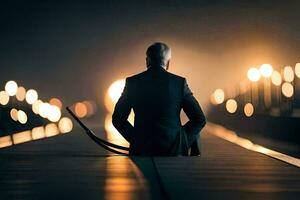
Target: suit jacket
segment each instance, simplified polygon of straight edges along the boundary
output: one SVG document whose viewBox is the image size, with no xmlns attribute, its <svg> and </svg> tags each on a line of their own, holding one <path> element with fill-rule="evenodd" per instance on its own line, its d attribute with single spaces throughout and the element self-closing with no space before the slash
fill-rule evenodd
<svg viewBox="0 0 300 200">
<path fill-rule="evenodd" d="M 134 76 L 127 78 L 124 90 L 115 107 L 112 119 L 115 127 L 130 144 L 130 155 L 153 156 L 167 156 L 188 155 L 188 149 L 199 137 L 200 130 L 203 128 L 206 122 L 205 117 L 198 102 L 197 102 L 187 84 L 186 79 L 168 72 L 163 67 L 150 67 L 148 70 Z M 180 118 L 181 109 L 183 109 L 190 120 L 182 126 Z M 127 119 L 132 108 L 135 114 L 134 127 L 129 123 Z"/>
</svg>

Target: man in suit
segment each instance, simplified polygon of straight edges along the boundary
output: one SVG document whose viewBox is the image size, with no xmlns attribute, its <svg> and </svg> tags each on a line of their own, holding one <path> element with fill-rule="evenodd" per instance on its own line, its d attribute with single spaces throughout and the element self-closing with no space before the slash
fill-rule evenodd
<svg viewBox="0 0 300 200">
<path fill-rule="evenodd" d="M 147 70 L 139 74 L 126 78 L 126 83 L 123 92 L 116 105 L 112 118 L 113 125 L 130 144 L 130 155 L 153 156 L 169 156 L 188 155 L 195 156 L 200 155 L 199 144 L 199 135 L 206 122 L 206 120 L 200 106 L 188 86 L 185 78 L 176 75 L 168 72 L 169 64 L 171 56 L 171 50 L 165 43 L 155 43 L 147 49 L 146 58 Z M 182 127 L 180 117 L 181 108 L 185 112 L 189 119 Z M 133 127 L 127 119 L 132 108 L 135 114 L 134 125 Z"/>
</svg>

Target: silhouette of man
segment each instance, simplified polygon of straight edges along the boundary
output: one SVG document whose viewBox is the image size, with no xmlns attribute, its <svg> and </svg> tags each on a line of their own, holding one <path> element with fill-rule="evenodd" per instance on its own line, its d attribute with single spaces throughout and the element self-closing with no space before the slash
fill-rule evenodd
<svg viewBox="0 0 300 200">
<path fill-rule="evenodd" d="M 139 74 L 126 78 L 126 83 L 123 92 L 116 105 L 112 118 L 113 125 L 130 144 L 129 155 L 152 156 L 168 156 L 189 155 L 189 148 L 191 156 L 200 155 L 199 144 L 199 133 L 207 122 L 199 104 L 193 95 L 187 84 L 186 79 L 168 72 L 171 55 L 171 50 L 165 43 L 155 43 L 147 49 L 146 58 L 147 70 Z M 182 126 L 180 119 L 180 112 L 182 108 L 190 120 Z M 130 113 L 132 108 L 135 114 L 134 125 L 133 127 L 127 119 Z"/>
</svg>

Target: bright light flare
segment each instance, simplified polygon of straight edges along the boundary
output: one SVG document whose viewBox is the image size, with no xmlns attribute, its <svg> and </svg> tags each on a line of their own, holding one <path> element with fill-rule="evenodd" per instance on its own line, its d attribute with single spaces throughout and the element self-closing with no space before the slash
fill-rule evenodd
<svg viewBox="0 0 300 200">
<path fill-rule="evenodd" d="M 59 129 L 61 133 L 67 133 L 71 131 L 72 131 L 73 127 L 73 124 L 71 119 L 67 117 L 63 117 L 63 119 L 62 117 L 58 124 Z"/>
<path fill-rule="evenodd" d="M 228 100 L 227 100 L 226 104 L 226 108 L 229 113 L 235 113 L 237 109 L 237 103 L 234 99 L 230 99 Z"/>
<path fill-rule="evenodd" d="M 19 101 L 23 101 L 24 100 L 26 95 L 26 91 L 24 87 L 20 86 L 22 87 L 18 87 L 16 95 L 17 100 Z"/>
<path fill-rule="evenodd" d="M 9 101 L 9 97 L 10 98 L 6 91 L 1 91 L 0 94 L 0 104 L 3 105 L 7 105 Z"/>
<path fill-rule="evenodd" d="M 249 80 L 253 82 L 258 82 L 256 81 L 260 80 L 261 75 L 259 70 L 256 68 L 253 67 L 249 69 L 247 73 L 247 76 Z"/>
<path fill-rule="evenodd" d="M 27 91 L 26 96 L 26 102 L 29 104 L 33 104 L 36 100 L 37 102 L 38 97 L 38 93 L 35 91 L 37 90 L 31 89 Z"/>
<path fill-rule="evenodd" d="M 10 81 L 8 81 L 5 86 L 5 90 L 9 96 L 13 96 L 16 95 L 18 88 L 18 86 L 16 82 L 12 80 Z"/>
<path fill-rule="evenodd" d="M 268 64 L 262 64 L 260 68 L 259 69 L 260 72 L 263 77 L 267 78 L 271 77 L 273 70 L 273 69 L 272 65 Z"/>
<path fill-rule="evenodd" d="M 108 93 L 112 101 L 115 103 L 117 102 L 121 95 L 125 86 L 125 81 L 123 78 L 122 80 L 118 80 L 116 81 L 112 84 L 111 85 L 108 90 Z"/>
<path fill-rule="evenodd" d="M 292 67 L 290 66 L 286 66 L 285 68 L 284 66 L 283 73 L 283 77 L 286 82 L 292 82 L 294 79 L 294 72 Z"/>
<path fill-rule="evenodd" d="M 273 71 L 271 78 L 272 83 L 277 86 L 280 86 L 282 82 L 282 78 L 280 73 L 276 71 Z"/>
<path fill-rule="evenodd" d="M 285 97 L 289 98 L 293 96 L 294 92 L 294 89 L 292 84 L 287 82 L 285 82 L 285 84 L 284 82 L 282 86 L 281 90 L 282 88 L 282 93 Z"/>
</svg>

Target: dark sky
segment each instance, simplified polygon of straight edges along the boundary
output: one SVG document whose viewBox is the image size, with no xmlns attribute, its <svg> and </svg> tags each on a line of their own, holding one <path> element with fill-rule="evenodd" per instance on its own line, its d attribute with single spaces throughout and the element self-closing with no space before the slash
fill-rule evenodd
<svg viewBox="0 0 300 200">
<path fill-rule="evenodd" d="M 300 60 L 300 1 L 256 1 L 216 1 L 212 0 L 202 1 L 155 0 L 149 1 L 136 1 L 109 0 L 105 1 L 57 1 L 6 1 L 0 1 L 0 21 L 1 25 L 0 40 L 0 82 L 2 89 L 7 80 L 14 80 L 28 88 L 36 88 L 44 101 L 53 96 L 63 99 L 67 104 L 78 100 L 93 99 L 102 104 L 103 94 L 111 82 L 144 70 L 145 50 L 152 43 L 156 41 L 166 42 L 172 49 L 171 71 L 187 77 L 190 85 L 200 102 L 205 106 L 209 98 L 209 94 L 218 87 L 225 88 L 237 83 L 245 77 L 248 67 L 255 66 L 265 63 L 271 63 L 276 69 L 286 65 L 293 65 Z"/>
</svg>

